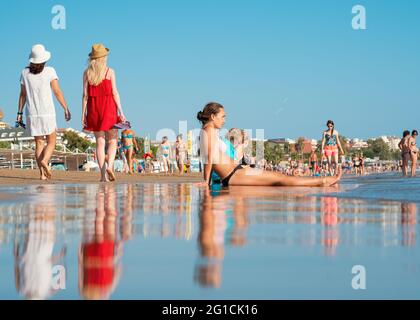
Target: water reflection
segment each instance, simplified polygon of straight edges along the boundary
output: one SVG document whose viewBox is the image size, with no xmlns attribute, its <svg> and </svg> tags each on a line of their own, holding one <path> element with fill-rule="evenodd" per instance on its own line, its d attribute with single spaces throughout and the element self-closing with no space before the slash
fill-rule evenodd
<svg viewBox="0 0 420 320">
<path fill-rule="evenodd" d="M 66 251 L 64 246 L 59 253 L 54 255 L 54 246 L 56 238 L 55 224 L 56 214 L 56 205 L 53 193 L 50 186 L 45 185 L 37 188 L 36 191 L 42 195 L 35 201 L 28 206 L 28 213 L 27 218 L 23 225 L 18 226 L 23 229 L 24 238 L 23 241 L 16 240 L 14 247 L 15 275 L 15 282 L 18 293 L 27 299 L 46 299 L 58 292 L 52 288 L 52 282 L 53 266 L 61 261 L 64 256 Z"/>
<path fill-rule="evenodd" d="M 85 213 L 85 224 L 82 243 L 80 247 L 78 256 L 79 270 L 79 288 L 81 296 L 86 299 L 108 299 L 115 289 L 121 274 L 121 265 L 120 260 L 122 253 L 122 241 L 118 240 L 117 229 L 117 221 L 118 215 L 115 189 L 114 185 L 105 185 L 96 193 L 96 207 L 94 211 Z M 125 237 L 127 232 L 124 232 Z"/>
<path fill-rule="evenodd" d="M 255 246 L 270 246 L 275 249 L 272 254 L 276 256 L 279 248 L 313 247 L 320 257 L 347 255 L 341 248 L 374 246 L 388 248 L 403 246 L 409 248 L 416 246 L 416 234 L 418 230 L 416 203 L 342 198 L 338 197 L 339 187 L 314 189 L 300 188 L 231 187 L 227 189 L 199 189 L 190 184 L 110 184 L 106 185 L 78 185 L 68 186 L 46 185 L 39 187 L 18 188 L 13 191 L 23 201 L 0 203 L 0 246 L 12 247 L 16 288 L 19 295 L 27 299 L 45 299 L 53 297 L 57 292 L 51 289 L 52 267 L 57 264 L 65 264 L 66 246 L 62 244 L 72 240 L 76 245 L 71 255 L 77 257 L 77 262 L 78 296 L 84 299 L 110 299 L 117 290 L 124 290 L 121 284 L 124 257 L 123 250 L 127 242 L 151 241 L 162 238 L 171 248 L 179 242 L 196 242 L 197 246 L 186 254 L 194 258 L 190 280 L 195 287 L 223 289 L 223 266 L 228 259 L 232 263 L 241 263 L 245 261 L 232 261 L 231 251 L 244 252 L 252 261 Z M 138 259 L 131 252 L 130 261 Z M 132 279 L 140 283 L 142 278 Z"/>
</svg>

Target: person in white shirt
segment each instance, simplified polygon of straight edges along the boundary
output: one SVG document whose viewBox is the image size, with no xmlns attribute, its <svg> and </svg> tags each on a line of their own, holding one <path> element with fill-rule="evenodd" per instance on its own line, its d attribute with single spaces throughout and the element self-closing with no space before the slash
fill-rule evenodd
<svg viewBox="0 0 420 320">
<path fill-rule="evenodd" d="M 17 123 L 22 124 L 23 113 L 23 109 L 26 104 L 26 114 L 27 128 L 36 141 L 35 157 L 40 171 L 40 179 L 43 180 L 51 179 L 52 177 L 48 164 L 56 145 L 56 131 L 57 127 L 55 110 L 52 92 L 63 108 L 66 121 L 70 121 L 71 115 L 59 85 L 57 75 L 53 67 L 44 66 L 51 56 L 50 52 L 46 51 L 43 45 L 38 44 L 32 47 L 32 51 L 29 59 L 30 65 L 22 71 L 20 80 L 21 88 L 18 106 Z M 47 143 L 45 146 L 45 137 Z"/>
</svg>

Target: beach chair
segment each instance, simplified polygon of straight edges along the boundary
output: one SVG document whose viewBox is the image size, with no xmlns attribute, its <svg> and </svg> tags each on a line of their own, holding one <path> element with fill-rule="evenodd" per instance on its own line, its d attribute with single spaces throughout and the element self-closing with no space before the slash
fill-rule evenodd
<svg viewBox="0 0 420 320">
<path fill-rule="evenodd" d="M 152 169 L 152 173 L 160 173 L 162 169 L 162 167 L 159 161 L 152 161 L 153 168 Z"/>
</svg>

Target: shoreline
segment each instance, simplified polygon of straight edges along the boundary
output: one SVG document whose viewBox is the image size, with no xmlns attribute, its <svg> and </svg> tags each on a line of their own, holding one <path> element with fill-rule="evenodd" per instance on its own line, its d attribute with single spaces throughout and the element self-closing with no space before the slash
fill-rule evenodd
<svg viewBox="0 0 420 320">
<path fill-rule="evenodd" d="M 66 171 L 52 171 L 53 179 L 51 180 L 43 181 L 39 180 L 39 170 L 5 169 L 0 169 L 0 187 L 7 186 L 37 185 L 52 184 L 81 184 L 100 183 L 100 173 L 98 172 Z M 202 173 L 194 173 L 182 175 L 176 174 L 169 175 L 163 174 L 137 174 L 131 175 L 120 173 L 115 173 L 116 179 L 115 183 L 193 183 L 202 181 Z"/>
</svg>

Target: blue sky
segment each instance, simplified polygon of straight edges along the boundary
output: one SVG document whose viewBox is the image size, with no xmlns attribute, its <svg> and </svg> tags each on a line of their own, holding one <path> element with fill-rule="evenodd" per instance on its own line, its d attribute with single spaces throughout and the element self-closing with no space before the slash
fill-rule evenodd
<svg viewBox="0 0 420 320">
<path fill-rule="evenodd" d="M 303 136 L 319 138 L 327 120 L 334 119 L 338 131 L 347 136 L 364 138 L 386 134 L 400 135 L 403 129 L 419 128 L 420 110 L 420 45 L 418 38 L 420 31 L 420 2 L 409 0 L 396 1 L 300 0 L 225 0 L 81 1 L 32 1 L 0 1 L 0 37 L 1 41 L 0 106 L 6 112 L 6 121 L 14 122 L 19 91 L 19 73 L 26 64 L 31 45 L 42 42 L 53 54 L 49 64 L 57 70 L 64 93 L 73 115 L 69 126 L 80 130 L 82 81 L 82 75 L 92 43 L 103 42 L 110 50 L 109 64 L 116 70 L 118 85 L 126 115 L 140 135 L 150 133 L 152 138 L 160 128 L 178 129 L 178 120 L 187 120 L 189 129 L 199 127 L 195 115 L 204 104 L 213 100 L 225 105 L 228 116 L 226 126 L 253 129 L 264 129 L 266 138 Z M 351 28 L 352 7 L 357 4 L 365 5 L 367 12 L 367 30 L 356 31 Z M 66 30 L 53 30 L 51 9 L 56 3 L 66 7 Z M 64 117 L 57 103 L 58 124 L 65 127 Z"/>
</svg>

